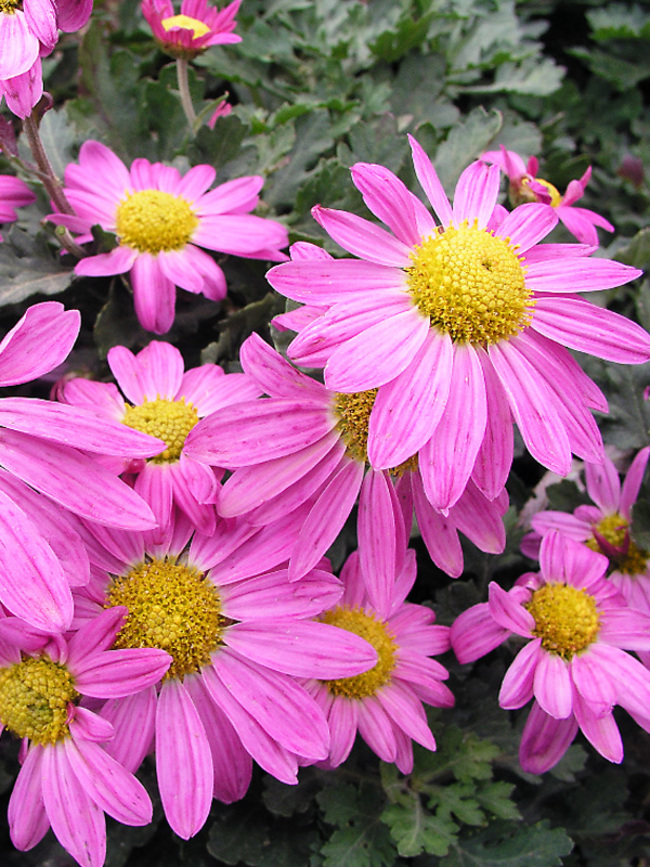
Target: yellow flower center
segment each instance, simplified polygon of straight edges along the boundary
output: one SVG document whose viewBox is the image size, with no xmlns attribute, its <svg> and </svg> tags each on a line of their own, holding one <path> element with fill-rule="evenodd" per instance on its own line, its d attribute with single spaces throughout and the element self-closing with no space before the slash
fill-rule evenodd
<svg viewBox="0 0 650 867">
<path fill-rule="evenodd" d="M 590 549 L 608 556 L 613 569 L 620 572 L 631 575 L 645 574 L 650 552 L 638 547 L 630 537 L 629 532 L 630 525 L 626 519 L 618 513 L 603 517 L 593 528 L 600 538 L 592 537 L 585 542 Z"/>
<path fill-rule="evenodd" d="M 359 607 L 338 606 L 322 615 L 322 621 L 358 635 L 364 639 L 374 647 L 378 655 L 378 660 L 374 667 L 367 672 L 354 676 L 325 682 L 328 689 L 333 695 L 341 695 L 351 699 L 362 699 L 373 695 L 383 686 L 390 682 L 392 672 L 395 667 L 395 656 L 397 648 L 394 636 L 390 633 L 385 624 Z"/>
<path fill-rule="evenodd" d="M 118 205 L 116 217 L 116 233 L 121 244 L 135 249 L 141 253 L 157 254 L 163 252 L 182 249 L 189 241 L 198 224 L 198 219 L 188 202 L 180 196 L 152 189 L 127 194 L 125 200 Z"/>
<path fill-rule="evenodd" d="M 17 11 L 23 10 L 22 0 L 0 0 L 0 13 L 4 14 L 13 15 Z"/>
<path fill-rule="evenodd" d="M 567 660 L 586 648 L 596 639 L 599 629 L 599 615 L 595 599 L 583 589 L 561 583 L 549 583 L 534 592 L 526 607 L 535 619 L 534 636 L 542 638 L 542 647 L 549 652 L 556 654 Z"/>
<path fill-rule="evenodd" d="M 532 293 L 526 288 L 524 267 L 508 239 L 502 239 L 465 221 L 459 228 L 450 227 L 425 239 L 412 253 L 413 265 L 407 269 L 408 289 L 419 311 L 429 318 L 431 325 L 448 334 L 457 342 L 483 345 L 495 343 L 516 335 L 531 323 Z"/>
<path fill-rule="evenodd" d="M 122 421 L 125 425 L 163 440 L 168 445 L 164 451 L 150 459 L 153 463 L 171 463 L 179 460 L 187 436 L 199 420 L 198 412 L 191 403 L 186 403 L 185 399 L 173 400 L 159 398 L 153 401 L 146 401 L 142 404 L 133 406 L 127 405 Z"/>
<path fill-rule="evenodd" d="M 189 16 L 183 14 L 179 14 L 166 18 L 161 21 L 162 27 L 168 32 L 173 28 L 181 28 L 192 31 L 194 39 L 209 33 L 210 29 L 204 22 Z"/>
<path fill-rule="evenodd" d="M 122 605 L 128 608 L 129 614 L 115 641 L 114 648 L 135 648 L 152 647 L 165 650 L 174 658 L 164 678 L 181 678 L 210 663 L 210 654 L 220 645 L 222 630 L 226 622 L 221 613 L 220 597 L 214 585 L 197 569 L 166 558 L 147 561 L 133 568 L 127 575 L 114 578 L 107 591 L 106 608 Z"/>
<path fill-rule="evenodd" d="M 53 744 L 69 736 L 69 705 L 76 702 L 80 697 L 74 687 L 73 679 L 67 668 L 44 657 L 38 658 L 26 657 L 22 662 L 0 669 L 0 720 L 12 733 L 21 738 L 27 737 L 39 745 Z"/>
<path fill-rule="evenodd" d="M 536 183 L 544 187 L 550 195 L 551 199 L 550 203 L 552 207 L 558 207 L 562 202 L 562 197 L 557 188 L 549 182 L 541 178 L 534 178 Z M 524 178 L 521 183 L 520 195 L 523 201 L 538 201 L 538 197 L 534 191 L 529 188 L 530 182 L 528 178 Z"/>
<path fill-rule="evenodd" d="M 346 446 L 346 453 L 351 459 L 366 463 L 368 458 L 367 454 L 368 430 L 370 416 L 377 394 L 377 389 L 372 389 L 364 392 L 350 393 L 335 393 L 333 409 L 338 419 L 336 427 Z M 417 454 L 391 469 L 391 474 L 401 476 L 405 471 L 417 469 Z"/>
</svg>

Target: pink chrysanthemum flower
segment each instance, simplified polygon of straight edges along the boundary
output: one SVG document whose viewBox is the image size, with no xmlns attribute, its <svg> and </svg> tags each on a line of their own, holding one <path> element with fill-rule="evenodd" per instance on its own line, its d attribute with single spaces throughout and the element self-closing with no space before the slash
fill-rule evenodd
<svg viewBox="0 0 650 867">
<path fill-rule="evenodd" d="M 41 55 L 50 54 L 58 38 L 56 14 L 56 5 L 54 0 L 4 0 L 0 9 L 0 80 L 10 79 L 27 72 Z"/>
<path fill-rule="evenodd" d="M 276 221 L 247 213 L 256 207 L 263 180 L 259 175 L 229 181 L 209 191 L 217 173 L 210 165 L 194 166 L 183 177 L 177 169 L 143 159 L 136 159 L 129 170 L 111 150 L 95 140 L 82 144 L 78 164 L 69 164 L 65 171 L 65 193 L 77 215 L 53 214 L 51 220 L 81 234 L 79 241 L 84 243 L 92 239 L 90 229 L 96 224 L 117 236 L 118 245 L 112 252 L 83 258 L 75 268 L 76 273 L 87 276 L 103 276 L 130 272 L 133 286 L 135 310 L 143 327 L 158 334 L 166 333 L 174 322 L 175 286 L 217 301 L 226 295 L 226 281 L 222 269 L 202 248 L 242 257 L 281 261 L 287 257 L 279 251 L 288 241 L 287 229 Z"/>
<path fill-rule="evenodd" d="M 607 558 L 553 531 L 543 538 L 540 549 L 540 574 L 524 574 L 508 593 L 492 581 L 488 603 L 477 604 L 459 616 L 451 628 L 451 640 L 458 659 L 464 663 L 476 660 L 514 634 L 529 639 L 507 671 L 498 697 L 501 708 L 518 709 L 535 698 L 520 744 L 520 763 L 525 770 L 539 774 L 557 763 L 573 740 L 579 727 L 598 752 L 610 761 L 619 763 L 623 757 L 623 745 L 612 711 L 617 703 L 627 710 L 642 727 L 650 732 L 650 672 L 625 650 L 650 651 L 650 616 L 628 608 L 622 595 L 606 580 Z"/>
<path fill-rule="evenodd" d="M 119 699 L 151 686 L 163 676 L 170 663 L 170 655 L 159 649 L 109 649 L 126 615 L 126 608 L 116 608 L 103 612 L 67 640 L 35 631 L 16 618 L 0 618 L 0 724 L 15 736 L 23 738 L 22 765 L 9 802 L 8 815 L 12 843 L 21 851 L 32 849 L 51 827 L 60 842 L 82 867 L 101 867 L 106 858 L 105 813 L 128 825 L 147 825 L 152 819 L 152 805 L 143 785 L 100 745 L 114 737 L 113 724 L 83 706 L 83 699 Z"/>
<path fill-rule="evenodd" d="M 481 549 L 495 553 L 502 551 L 505 540 L 501 519 L 503 501 L 488 502 L 471 483 L 447 517 L 436 514 L 424 496 L 415 459 L 393 469 L 395 475 L 406 475 L 401 487 L 408 514 L 403 517 L 389 472 L 367 467 L 368 422 L 375 399 L 375 391 L 354 394 L 336 393 L 294 368 L 255 333 L 242 344 L 240 358 L 244 371 L 270 398 L 243 401 L 205 419 L 188 434 L 186 452 L 194 459 L 235 470 L 220 492 L 217 509 L 224 517 L 243 516 L 260 525 L 307 506 L 300 536 L 291 557 L 290 574 L 293 581 L 313 567 L 332 544 L 359 498 L 359 534 L 371 559 L 365 572 L 373 578 L 368 590 L 376 608 L 387 614 L 396 560 L 397 542 L 404 519 L 410 530 L 414 507 L 425 539 L 435 563 L 457 575 L 463 567 L 457 528 L 469 536 Z"/>
<path fill-rule="evenodd" d="M 449 627 L 434 625 L 435 615 L 431 609 L 404 601 L 415 581 L 417 569 L 413 550 L 408 550 L 401 573 L 394 575 L 388 616 L 382 616 L 369 601 L 365 592 L 366 582 L 358 552 L 354 552 L 347 560 L 340 574 L 346 589 L 340 602 L 320 617 L 320 621 L 340 627 L 364 638 L 377 650 L 378 661 L 372 669 L 355 677 L 309 681 L 306 685 L 327 716 L 331 734 L 331 744 L 326 766 L 337 767 L 347 758 L 358 732 L 375 753 L 385 762 L 394 762 L 403 773 L 410 773 L 413 767 L 412 739 L 431 750 L 436 750 L 435 739 L 429 728 L 422 702 L 438 707 L 452 707 L 454 696 L 441 681 L 448 679 L 447 669 L 430 657 L 449 650 Z"/>
<path fill-rule="evenodd" d="M 284 295 L 325 312 L 306 325 L 289 347 L 289 356 L 299 365 L 320 354 L 327 388 L 348 394 L 378 388 L 369 426 L 368 458 L 377 469 L 395 466 L 416 453 L 427 498 L 436 509 L 446 510 L 459 500 L 470 478 L 490 499 L 501 492 L 512 462 L 513 418 L 531 454 L 544 465 L 565 476 L 573 453 L 595 462 L 603 459 L 602 439 L 589 408 L 606 409 L 606 399 L 564 347 L 581 350 L 621 363 L 642 363 L 650 359 L 650 336 L 639 326 L 574 294 L 619 286 L 640 275 L 640 271 L 614 261 L 589 257 L 590 247 L 539 243 L 558 221 L 554 210 L 538 203 L 525 203 L 507 215 L 497 203 L 500 169 L 477 161 L 462 173 L 452 208 L 427 155 L 411 138 L 416 173 L 442 225 L 391 171 L 377 165 L 355 164 L 351 176 L 369 208 L 392 229 L 393 234 L 354 214 L 317 207 L 311 213 L 332 238 L 359 259 L 290 261 L 269 271 L 269 282 Z"/>
<path fill-rule="evenodd" d="M 0 568 L 0 601 L 13 613 L 37 627 L 52 631 L 67 630 L 73 617 L 70 584 L 84 583 L 88 576 L 88 565 L 83 548 L 71 530 L 66 546 L 66 522 L 53 503 L 90 520 L 113 526 L 142 529 L 156 526 L 154 516 L 147 504 L 113 473 L 99 465 L 91 455 L 107 453 L 117 457 L 136 455 L 142 459 L 156 453 L 165 444 L 140 432 L 112 422 L 100 423 L 95 413 L 27 397 L 0 398 Z M 32 306 L 0 343 L 0 386 L 23 384 L 44 375 L 62 362 L 72 348 L 81 322 L 78 311 L 67 311 L 56 301 Z M 47 504 L 31 488 L 53 501 Z"/>
<path fill-rule="evenodd" d="M 232 32 L 237 24 L 235 17 L 241 4 L 241 0 L 235 0 L 221 10 L 210 6 L 206 0 L 182 0 L 180 14 L 176 14 L 171 0 L 142 0 L 142 11 L 152 30 L 154 36 L 165 52 L 173 57 L 192 59 L 213 45 L 238 43 L 242 38 Z"/>
<path fill-rule="evenodd" d="M 509 197 L 514 206 L 527 202 L 538 202 L 553 208 L 559 219 L 571 234 L 581 242 L 593 246 L 598 246 L 597 226 L 613 233 L 615 227 L 602 216 L 591 210 L 573 206 L 581 198 L 591 177 L 591 167 L 588 168 L 580 179 L 571 181 L 563 195 L 549 182 L 536 176 L 540 165 L 536 157 L 531 157 L 526 164 L 516 152 L 510 151 L 501 146 L 499 151 L 484 152 L 481 156 L 482 161 L 498 165 L 509 178 Z"/>
<path fill-rule="evenodd" d="M 130 614 L 116 640 L 115 647 L 164 647 L 174 659 L 157 692 L 152 686 L 127 699 L 109 702 L 100 713 L 114 724 L 117 735 L 106 749 L 129 770 L 135 770 L 151 747 L 155 735 L 156 770 L 163 806 L 172 829 L 185 839 L 198 832 L 206 820 L 213 796 L 229 803 L 244 796 L 250 780 L 252 758 L 284 783 L 295 783 L 299 763 L 325 759 L 330 744 L 327 723 L 318 705 L 293 678 L 349 676 L 367 670 L 377 662 L 375 650 L 359 637 L 311 619 L 336 602 L 342 591 L 340 582 L 324 568 L 313 570 L 298 585 L 289 583 L 284 563 L 299 528 L 288 519 L 261 529 L 236 521 L 221 523 L 213 537 L 194 535 L 188 519 L 178 511 L 165 541 L 157 543 L 144 534 L 107 532 L 95 527 L 87 542 L 94 573 L 92 583 L 78 593 L 80 623 L 101 607 L 126 605 Z"/>
<path fill-rule="evenodd" d="M 17 218 L 16 208 L 28 205 L 36 201 L 36 197 L 23 180 L 10 176 L 0 175 L 0 223 L 14 222 Z M 0 242 L 2 239 L 2 235 L 0 235 Z"/>
<path fill-rule="evenodd" d="M 524 537 L 521 547 L 524 554 L 537 559 L 542 537 L 554 530 L 607 556 L 610 562 L 609 580 L 619 589 L 629 606 L 650 615 L 650 552 L 636 545 L 633 539 L 632 510 L 640 489 L 650 454 L 650 446 L 638 452 L 629 468 L 622 486 L 616 468 L 610 459 L 606 458 L 602 465 L 585 464 L 586 489 L 596 506 L 581 505 L 571 514 L 553 510 L 540 511 L 531 518 L 533 532 Z"/>
<path fill-rule="evenodd" d="M 150 505 L 162 529 L 170 522 L 173 502 L 181 508 L 201 532 L 211 534 L 215 528 L 215 510 L 219 477 L 211 468 L 188 457 L 185 453 L 185 438 L 200 419 L 225 407 L 256 397 L 261 391 L 244 374 L 227 374 L 216 364 L 206 364 L 185 372 L 182 354 L 171 344 L 154 341 L 136 355 L 120 345 L 108 351 L 108 363 L 128 403 L 124 399 L 115 385 L 76 378 L 65 383 L 59 391 L 59 399 L 66 403 L 94 410 L 104 417 L 164 440 L 168 448 L 145 462 L 134 462 L 126 471 L 137 473 L 134 488 Z"/>
</svg>

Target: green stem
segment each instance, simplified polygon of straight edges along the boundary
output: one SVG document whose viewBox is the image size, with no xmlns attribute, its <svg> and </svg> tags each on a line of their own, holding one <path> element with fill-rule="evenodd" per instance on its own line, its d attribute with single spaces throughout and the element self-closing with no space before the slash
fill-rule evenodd
<svg viewBox="0 0 650 867">
<path fill-rule="evenodd" d="M 178 57 L 176 61 L 177 80 L 181 99 L 181 103 L 190 128 L 194 133 L 197 116 L 194 109 L 190 92 L 188 78 L 188 62 L 187 58 Z"/>
<path fill-rule="evenodd" d="M 74 210 L 66 198 L 60 181 L 56 175 L 50 162 L 42 142 L 37 121 L 33 113 L 24 120 L 24 128 L 30 148 L 38 170 L 38 175 L 52 201 L 59 212 L 70 215 L 74 215 Z M 63 247 L 78 258 L 82 258 L 84 254 L 83 250 L 74 240 L 66 228 L 62 233 L 57 232 L 57 236 Z"/>
</svg>

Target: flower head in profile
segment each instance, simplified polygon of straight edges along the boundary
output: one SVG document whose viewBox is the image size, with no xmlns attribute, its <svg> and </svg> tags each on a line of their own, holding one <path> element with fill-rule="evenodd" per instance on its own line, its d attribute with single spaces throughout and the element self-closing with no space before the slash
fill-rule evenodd
<svg viewBox="0 0 650 867">
<path fill-rule="evenodd" d="M 218 301 L 226 295 L 226 280 L 222 269 L 202 248 L 242 257 L 281 261 L 287 257 L 279 250 L 287 244 L 287 231 L 280 223 L 247 213 L 256 207 L 263 180 L 261 176 L 249 176 L 227 182 L 209 191 L 215 177 L 215 170 L 209 165 L 194 166 L 183 177 L 177 169 L 141 158 L 134 161 L 130 169 L 107 147 L 96 141 L 87 141 L 81 147 L 78 164 L 69 164 L 65 171 L 65 193 L 76 215 L 56 213 L 49 219 L 82 235 L 77 239 L 83 243 L 92 240 L 91 227 L 97 224 L 117 237 L 118 246 L 110 252 L 83 258 L 74 269 L 78 275 L 97 276 L 131 273 L 136 313 L 143 327 L 158 334 L 166 333 L 174 321 L 176 286 Z"/>
<path fill-rule="evenodd" d="M 535 699 L 523 732 L 520 748 L 520 765 L 529 772 L 540 773 L 558 763 L 579 729 L 603 757 L 619 764 L 624 756 L 621 737 L 613 715 L 614 705 L 621 705 L 645 730 L 650 731 L 650 670 L 626 651 L 650 651 L 650 616 L 629 608 L 621 594 L 606 580 L 607 558 L 553 531 L 543 538 L 540 548 L 540 573 L 523 575 L 508 593 L 493 581 L 490 585 L 489 602 L 473 606 L 458 617 L 451 629 L 451 643 L 460 662 L 475 661 L 514 634 L 528 640 L 506 673 L 498 699 L 503 709 L 516 709 Z"/>
<path fill-rule="evenodd" d="M 155 38 L 166 53 L 176 58 L 180 57 L 190 59 L 202 53 L 212 45 L 231 44 L 241 41 L 241 37 L 232 32 L 237 24 L 235 18 L 242 0 L 235 0 L 220 10 L 208 4 L 208 0 L 182 0 L 179 14 L 175 13 L 171 0 L 142 0 L 142 11 L 153 32 Z"/>
<path fill-rule="evenodd" d="M 597 226 L 613 233 L 614 227 L 605 218 L 591 210 L 573 206 L 583 195 L 592 173 L 589 166 L 580 179 L 571 181 L 563 195 L 549 182 L 537 176 L 539 165 L 537 158 L 531 157 L 526 164 L 518 154 L 501 146 L 499 151 L 484 152 L 480 157 L 484 162 L 498 165 L 507 175 L 509 182 L 509 197 L 514 207 L 526 202 L 538 202 L 553 208 L 559 219 L 567 229 L 579 242 L 593 246 L 598 246 Z"/>
<path fill-rule="evenodd" d="M 369 424 L 368 459 L 378 469 L 395 466 L 417 452 L 425 492 L 433 507 L 445 511 L 457 502 L 471 479 L 489 499 L 502 491 L 512 462 L 514 419 L 532 456 L 563 476 L 570 468 L 572 452 L 594 462 L 604 459 L 603 444 L 590 409 L 607 409 L 603 394 L 583 372 L 566 347 L 624 363 L 641 363 L 650 359 L 650 336 L 640 326 L 579 296 L 578 292 L 615 288 L 640 275 L 639 270 L 602 258 L 590 258 L 591 247 L 539 243 L 557 223 L 556 211 L 540 203 L 525 203 L 508 215 L 497 203 L 500 170 L 477 161 L 461 174 L 452 207 L 431 164 L 421 147 L 411 138 L 415 170 L 440 223 L 390 170 L 361 162 L 352 167 L 353 180 L 368 206 L 393 232 L 352 214 L 316 206 L 311 213 L 331 237 L 357 258 L 295 260 L 271 269 L 267 278 L 279 292 L 308 306 L 302 329 L 288 349 L 289 357 L 300 365 L 319 358 L 327 388 L 349 394 L 378 389 Z"/>
<path fill-rule="evenodd" d="M 546 510 L 536 513 L 531 520 L 533 531 L 522 539 L 522 553 L 537 559 L 542 538 L 550 532 L 556 531 L 608 557 L 610 563 L 608 578 L 620 591 L 630 607 L 650 614 L 650 553 L 634 542 L 633 508 L 639 492 L 650 455 L 650 446 L 638 451 L 628 470 L 622 485 L 616 468 L 608 456 L 601 465 L 585 463 L 585 476 L 587 491 L 594 504 L 578 506 L 572 514 L 553 510 Z"/>
<path fill-rule="evenodd" d="M 456 576 L 462 571 L 462 555 L 457 533 L 458 528 L 482 549 L 494 553 L 503 550 L 505 539 L 501 518 L 504 504 L 501 497 L 489 502 L 471 482 L 447 516 L 437 514 L 423 493 L 416 457 L 386 471 L 368 466 L 368 424 L 376 396 L 374 390 L 352 394 L 334 392 L 293 367 L 255 333 L 243 343 L 240 356 L 245 373 L 269 398 L 241 401 L 201 421 L 188 435 L 186 446 L 189 457 L 234 471 L 219 493 L 218 512 L 226 517 L 244 516 L 257 525 L 303 510 L 303 526 L 290 560 L 290 577 L 297 579 L 315 565 L 333 543 L 359 498 L 358 531 L 368 555 L 369 595 L 378 611 L 387 616 L 396 563 L 400 562 L 399 541 L 410 527 L 414 510 L 426 543 L 437 565 Z M 401 505 L 398 499 L 393 479 L 401 477 Z"/>
<path fill-rule="evenodd" d="M 16 208 L 28 205 L 32 203 L 36 200 L 36 196 L 30 189 L 25 182 L 18 178 L 12 176 L 0 175 L 0 223 L 14 222 L 17 218 Z M 2 239 L 2 235 L 0 235 L 0 242 Z"/>
<path fill-rule="evenodd" d="M 327 716 L 332 738 L 326 766 L 337 767 L 348 757 L 357 732 L 383 761 L 394 762 L 403 773 L 409 773 L 413 767 L 412 739 L 431 750 L 436 750 L 435 739 L 428 726 L 423 703 L 438 707 L 451 707 L 454 703 L 453 695 L 443 682 L 448 676 L 446 669 L 431 657 L 449 650 L 449 628 L 434 624 L 435 616 L 431 609 L 404 601 L 416 578 L 415 551 L 408 550 L 401 573 L 394 575 L 388 616 L 382 616 L 368 600 L 365 590 L 367 582 L 358 552 L 354 552 L 347 560 L 341 573 L 345 588 L 342 600 L 318 618 L 362 637 L 377 650 L 378 661 L 373 668 L 354 677 L 308 681 L 307 687 Z"/>
<path fill-rule="evenodd" d="M 142 784 L 106 751 L 104 744 L 115 736 L 111 722 L 82 706 L 82 698 L 113 699 L 126 697 L 158 682 L 169 666 L 171 656 L 159 649 L 109 650 L 126 614 L 126 608 L 116 608 L 99 614 L 68 639 L 37 631 L 15 617 L 0 618 L 0 722 L 6 731 L 23 740 L 22 765 L 9 802 L 8 815 L 12 842 L 21 852 L 35 847 L 51 826 L 57 839 L 82 867 L 99 867 L 105 862 L 106 836 L 104 813 L 128 825 L 147 825 L 152 819 L 152 804 Z"/>
<path fill-rule="evenodd" d="M 106 749 L 129 770 L 135 771 L 154 741 L 158 783 L 166 816 L 174 832 L 186 839 L 198 832 L 206 820 L 213 797 L 229 803 L 244 796 L 250 782 L 252 759 L 284 783 L 296 783 L 299 764 L 325 759 L 330 744 L 327 723 L 318 705 L 296 681 L 297 677 L 339 677 L 362 673 L 376 663 L 376 651 L 360 637 L 312 619 L 341 598 L 341 584 L 325 567 L 312 570 L 299 584 L 289 583 L 285 560 L 300 527 L 290 517 L 262 529 L 239 521 L 221 522 L 213 536 L 195 534 L 188 519 L 177 510 L 164 541 L 150 534 L 109 532 L 94 527 L 87 540 L 94 574 L 91 583 L 77 593 L 79 623 L 96 616 L 98 609 L 127 606 L 129 614 L 115 641 L 115 648 L 154 647 L 167 650 L 173 660 L 157 691 L 153 685 L 127 698 L 108 702 L 100 713 L 115 726 L 116 736 Z"/>
<path fill-rule="evenodd" d="M 171 344 L 154 341 L 135 355 L 125 347 L 117 346 L 108 351 L 107 361 L 126 400 L 115 385 L 78 378 L 67 381 L 59 390 L 59 399 L 66 403 L 94 410 L 105 418 L 162 439 L 167 449 L 145 461 L 132 461 L 125 471 L 135 473 L 135 490 L 149 503 L 162 529 L 171 521 L 173 503 L 180 507 L 200 531 L 209 535 L 215 528 L 214 504 L 217 498 L 219 478 L 212 468 L 189 458 L 185 452 L 185 440 L 189 432 L 203 417 L 257 396 L 261 392 L 245 374 L 227 374 L 216 364 L 207 364 L 185 371 L 181 353 Z"/>
</svg>

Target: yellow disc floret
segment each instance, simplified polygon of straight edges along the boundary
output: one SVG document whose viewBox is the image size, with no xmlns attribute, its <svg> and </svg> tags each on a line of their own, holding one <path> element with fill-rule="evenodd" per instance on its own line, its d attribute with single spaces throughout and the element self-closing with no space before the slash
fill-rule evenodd
<svg viewBox="0 0 650 867">
<path fill-rule="evenodd" d="M 383 686 L 389 683 L 396 663 L 395 658 L 397 647 L 394 637 L 383 622 L 359 607 L 338 606 L 321 617 L 322 621 L 358 635 L 364 639 L 374 647 L 378 655 L 378 660 L 375 666 L 367 672 L 354 676 L 325 682 L 331 694 L 344 696 L 351 699 L 362 699 L 373 695 Z"/>
<path fill-rule="evenodd" d="M 22 10 L 23 7 L 22 0 L 0 0 L 0 14 L 6 14 L 11 15 L 18 11 Z"/>
<path fill-rule="evenodd" d="M 593 529 L 599 538 L 595 535 L 589 539 L 585 543 L 590 549 L 608 556 L 612 567 L 616 571 L 631 575 L 645 574 L 650 556 L 650 552 L 638 547 L 630 537 L 630 526 L 628 521 L 618 513 L 604 516 Z"/>
<path fill-rule="evenodd" d="M 549 652 L 560 656 L 567 661 L 594 642 L 598 634 L 600 621 L 596 601 L 586 590 L 562 583 L 547 583 L 534 592 L 526 607 L 535 620 L 534 635 L 542 639 L 542 647 Z"/>
<path fill-rule="evenodd" d="M 186 403 L 185 399 L 171 400 L 158 398 L 138 405 L 126 407 L 123 424 L 163 440 L 168 445 L 164 451 L 150 459 L 153 463 L 171 463 L 179 460 L 187 436 L 199 420 L 198 412 L 191 403 Z"/>
<path fill-rule="evenodd" d="M 190 240 L 194 231 L 198 225 L 198 219 L 191 206 L 183 197 L 157 190 L 149 189 L 128 194 L 118 206 L 116 216 L 116 233 L 121 245 L 131 247 L 141 253 L 157 254 L 163 252 L 183 249 Z"/>
<path fill-rule="evenodd" d="M 540 201 L 540 195 L 530 188 L 530 179 L 525 177 L 521 182 L 516 200 L 517 201 L 512 203 L 517 205 L 526 202 L 536 202 Z M 540 178 L 534 178 L 535 183 L 545 188 L 550 196 L 550 205 L 557 208 L 562 202 L 562 197 L 557 188 L 549 182 Z"/>
<path fill-rule="evenodd" d="M 204 22 L 192 17 L 183 14 L 179 14 L 163 19 L 161 22 L 163 28 L 168 32 L 173 28 L 181 28 L 192 32 L 194 39 L 205 35 L 210 32 L 210 29 Z"/>
<path fill-rule="evenodd" d="M 115 641 L 114 648 L 137 648 L 152 647 L 166 650 L 174 659 L 164 678 L 182 678 L 210 663 L 210 654 L 221 644 L 221 634 L 226 621 L 222 616 L 220 597 L 214 585 L 196 568 L 166 558 L 149 560 L 133 568 L 127 575 L 114 578 L 108 588 L 106 608 L 124 604 L 128 609 L 128 616 Z"/>
<path fill-rule="evenodd" d="M 40 745 L 53 744 L 69 736 L 69 705 L 77 702 L 80 697 L 74 687 L 73 679 L 67 668 L 45 657 L 37 658 L 27 657 L 22 661 L 0 670 L 0 722 L 15 735 L 21 738 L 27 738 Z"/>
<path fill-rule="evenodd" d="M 419 311 L 430 319 L 430 324 L 457 342 L 484 346 L 515 336 L 530 324 L 532 306 L 531 291 L 526 287 L 524 267 L 508 239 L 502 239 L 465 221 L 459 228 L 450 227 L 425 239 L 412 253 L 413 265 L 407 269 L 408 289 Z"/>
</svg>

